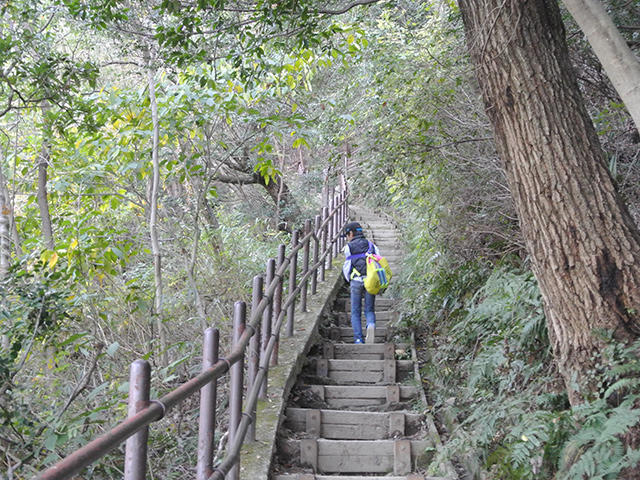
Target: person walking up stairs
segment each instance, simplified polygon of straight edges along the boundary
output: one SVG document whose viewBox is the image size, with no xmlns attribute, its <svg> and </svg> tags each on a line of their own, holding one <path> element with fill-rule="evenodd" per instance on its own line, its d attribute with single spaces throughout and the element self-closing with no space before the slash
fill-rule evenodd
<svg viewBox="0 0 640 480">
<path fill-rule="evenodd" d="M 345 260 L 343 267 L 343 274 L 345 279 L 350 286 L 351 314 L 351 322 L 355 344 L 361 344 L 365 342 L 369 344 L 375 343 L 375 326 L 376 322 L 375 309 L 375 301 L 376 297 L 366 290 L 364 284 L 367 268 L 366 257 L 369 252 L 380 256 L 379 248 L 365 237 L 362 226 L 357 222 L 352 222 L 345 225 L 343 235 L 348 241 L 344 248 Z M 363 298 L 366 322 L 366 339 L 363 339 L 362 328 L 362 302 Z"/>
<path fill-rule="evenodd" d="M 362 301 L 362 295 L 353 295 L 353 278 L 348 289 L 345 285 L 335 302 L 326 324 L 320 326 L 321 339 L 310 351 L 306 365 L 288 399 L 270 478 L 276 480 L 436 480 L 424 475 L 439 439 L 431 418 L 426 413 L 426 399 L 420 383 L 415 352 L 411 339 L 390 339 L 389 326 L 397 316 L 394 300 L 383 296 L 368 304 L 375 313 L 373 336 L 375 343 L 357 344 L 363 332 L 351 321 L 354 312 L 353 301 Z M 399 256 L 395 251 L 397 233 L 393 226 L 382 221 L 373 225 L 363 217 L 362 222 L 374 227 L 372 237 L 389 255 L 393 268 Z M 348 224 L 348 231 L 357 230 L 359 224 Z M 365 295 L 365 316 L 368 308 Z"/>
</svg>

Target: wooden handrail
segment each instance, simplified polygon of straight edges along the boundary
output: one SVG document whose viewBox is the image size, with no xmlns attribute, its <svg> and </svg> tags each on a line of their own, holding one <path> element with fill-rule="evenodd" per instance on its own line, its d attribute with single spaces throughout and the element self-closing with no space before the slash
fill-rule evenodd
<svg viewBox="0 0 640 480">
<path fill-rule="evenodd" d="M 320 281 L 324 281 L 324 270 L 329 260 L 328 268 L 341 243 L 340 232 L 347 219 L 347 195 L 343 193 L 331 199 L 331 208 L 322 208 L 322 214 L 315 217 L 315 228 L 308 228 L 309 222 L 305 224 L 305 234 L 275 268 L 274 260 L 270 259 L 271 267 L 267 266 L 267 274 L 271 279 L 259 298 L 254 294 L 254 307 L 243 331 L 239 334 L 226 358 L 218 358 L 217 333 L 206 332 L 203 358 L 207 356 L 209 364 L 203 364 L 203 371 L 159 399 L 149 401 L 144 409 L 130 410 L 130 416 L 102 435 L 67 456 L 38 475 L 37 480 L 61 480 L 68 479 L 99 459 L 126 440 L 148 428 L 150 424 L 163 418 L 169 410 L 208 385 L 212 385 L 237 363 L 243 360 L 251 338 L 259 333 L 261 324 L 266 321 L 265 312 L 273 311 L 271 332 L 262 339 L 269 338 L 267 346 L 260 347 L 260 335 L 252 344 L 258 345 L 259 359 L 253 383 L 247 387 L 248 391 L 244 412 L 235 430 L 236 434 L 220 466 L 211 473 L 211 466 L 200 460 L 198 466 L 198 478 L 223 479 L 239 461 L 239 453 L 250 424 L 255 422 L 254 414 L 258 397 L 266 395 L 268 367 L 277 362 L 277 348 L 280 331 L 286 316 L 293 335 L 293 308 L 296 298 L 307 285 L 308 280 L 312 277 L 312 294 L 315 294 L 315 279 L 320 268 Z M 198 448 L 206 450 L 206 455 L 210 455 L 213 438 L 213 419 L 201 422 L 208 433 L 199 432 Z M 303 248 L 306 268 L 302 275 L 298 278 L 297 265 L 297 255 Z M 282 290 L 287 269 L 290 275 L 290 282 L 286 299 L 281 303 Z M 126 480 L 144 479 L 146 466 L 130 476 Z M 314 252 L 313 265 L 308 267 L 310 243 L 314 240 Z M 208 398 L 215 412 L 215 387 Z M 214 348 L 206 338 L 212 335 L 216 338 Z M 279 254 L 285 251 L 282 244 L 279 249 Z M 137 464 L 147 465 L 138 459 Z M 199 451 L 198 458 L 203 457 L 203 453 Z M 211 440 L 205 440 L 210 432 Z"/>
</svg>

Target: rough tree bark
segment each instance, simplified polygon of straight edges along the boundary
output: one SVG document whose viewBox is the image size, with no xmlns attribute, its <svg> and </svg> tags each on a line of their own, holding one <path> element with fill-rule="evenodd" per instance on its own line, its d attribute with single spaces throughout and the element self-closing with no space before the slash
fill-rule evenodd
<svg viewBox="0 0 640 480">
<path fill-rule="evenodd" d="M 627 44 L 625 40 L 617 29 L 600 0 L 562 0 L 566 7 L 582 30 L 623 102 L 631 115 L 640 133 L 640 63 Z"/>
<path fill-rule="evenodd" d="M 626 208 L 617 194 L 592 123 L 586 111 L 571 68 L 559 9 L 556 0 L 459 0 L 471 55 L 475 65 L 487 112 L 493 127 L 497 147 L 519 215 L 522 230 L 544 301 L 550 339 L 557 364 L 565 381 L 571 403 L 576 405 L 592 394 L 595 380 L 588 372 L 594 365 L 593 352 L 602 349 L 604 340 L 594 332 L 609 329 L 618 340 L 627 341 L 637 338 L 640 331 L 640 236 Z"/>
</svg>

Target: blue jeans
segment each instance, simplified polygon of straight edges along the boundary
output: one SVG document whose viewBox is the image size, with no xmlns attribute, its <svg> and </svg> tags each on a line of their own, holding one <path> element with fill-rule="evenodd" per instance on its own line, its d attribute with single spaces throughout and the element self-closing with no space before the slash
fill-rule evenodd
<svg viewBox="0 0 640 480">
<path fill-rule="evenodd" d="M 367 292 L 366 292 L 363 281 L 356 281 L 355 279 L 350 282 L 351 320 L 354 336 L 354 341 L 357 340 L 364 341 L 362 333 L 362 325 L 361 321 L 362 315 L 362 300 L 364 295 L 365 315 L 367 326 L 371 325 L 375 325 L 375 296 Z"/>
</svg>

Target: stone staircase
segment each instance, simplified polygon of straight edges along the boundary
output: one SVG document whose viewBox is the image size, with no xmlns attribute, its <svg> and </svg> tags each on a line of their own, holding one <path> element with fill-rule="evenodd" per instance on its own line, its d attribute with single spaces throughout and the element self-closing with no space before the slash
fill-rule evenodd
<svg viewBox="0 0 640 480">
<path fill-rule="evenodd" d="M 439 441 L 431 416 L 424 414 L 426 402 L 419 377 L 415 352 L 410 338 L 393 338 L 390 326 L 398 318 L 393 299 L 381 295 L 376 298 L 376 327 L 375 344 L 354 344 L 350 320 L 349 290 L 346 284 L 334 303 L 332 311 L 320 329 L 322 340 L 311 349 L 304 368 L 287 402 L 286 417 L 279 431 L 277 450 L 271 473 L 272 480 L 419 480 L 434 479 L 423 474 Z M 354 219 L 361 221 L 368 238 L 372 239 L 389 262 L 395 277 L 400 273 L 400 253 L 397 232 L 392 223 L 358 212 Z"/>
</svg>

